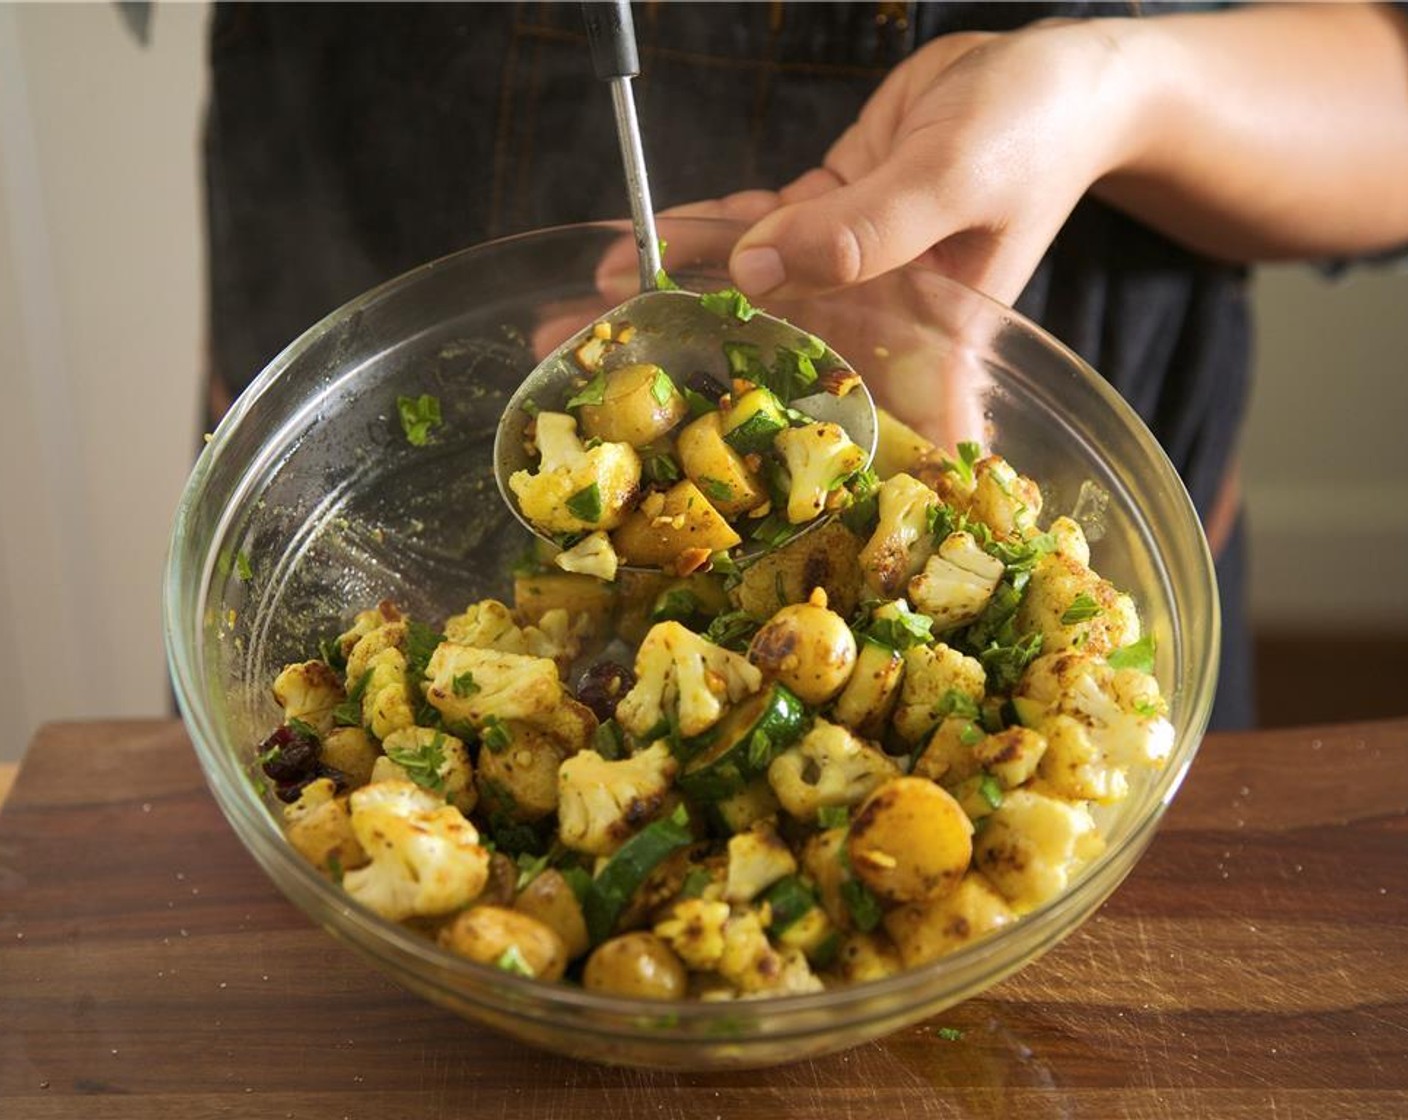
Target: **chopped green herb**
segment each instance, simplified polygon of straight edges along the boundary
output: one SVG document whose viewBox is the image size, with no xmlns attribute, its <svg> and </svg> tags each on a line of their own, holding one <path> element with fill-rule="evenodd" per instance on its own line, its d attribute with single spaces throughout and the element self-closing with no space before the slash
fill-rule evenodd
<svg viewBox="0 0 1408 1120">
<path fill-rule="evenodd" d="M 346 669 L 346 658 L 337 639 L 325 637 L 319 641 L 319 657 L 326 664 L 335 670 L 342 671 Z"/>
<path fill-rule="evenodd" d="M 1085 592 L 1080 592 L 1061 616 L 1060 622 L 1064 625 L 1072 625 L 1088 621 L 1097 617 L 1103 613 L 1103 607 L 1091 596 Z"/>
<path fill-rule="evenodd" d="M 740 322 L 747 322 L 757 313 L 745 296 L 735 288 L 729 287 L 716 292 L 703 294 L 700 298 L 701 305 L 722 318 L 732 317 Z"/>
<path fill-rule="evenodd" d="M 733 500 L 734 496 L 732 488 L 727 482 L 714 478 L 702 477 L 699 482 L 699 487 L 711 501 L 726 502 Z"/>
<path fill-rule="evenodd" d="M 819 827 L 823 829 L 840 828 L 847 828 L 850 822 L 849 808 L 844 805 L 826 805 L 820 807 L 817 812 L 817 822 Z"/>
<path fill-rule="evenodd" d="M 670 376 L 662 369 L 657 369 L 651 384 L 651 394 L 656 403 L 662 407 L 666 406 L 676 392 L 676 388 Z"/>
<path fill-rule="evenodd" d="M 251 563 L 247 553 L 241 551 L 236 554 L 235 561 L 235 571 L 238 579 L 243 582 L 248 582 L 252 580 L 253 576 Z"/>
<path fill-rule="evenodd" d="M 976 745 L 984 739 L 985 735 L 979 723 L 970 722 L 960 734 L 960 741 L 963 745 L 971 747 Z"/>
<path fill-rule="evenodd" d="M 985 773 L 982 778 L 979 785 L 979 793 L 992 810 L 998 810 L 1003 802 L 1003 792 L 1000 785 L 993 775 Z"/>
<path fill-rule="evenodd" d="M 515 885 L 516 891 L 521 891 L 549 867 L 550 853 L 545 853 L 539 856 L 535 856 L 530 853 L 520 853 L 516 859 L 518 874 Z"/>
<path fill-rule="evenodd" d="M 805 350 L 779 346 L 774 355 L 774 361 L 763 382 L 770 389 L 784 402 L 789 402 L 808 393 L 819 377 L 813 362 L 813 354 Z"/>
<path fill-rule="evenodd" d="M 981 715 L 978 704 L 970 695 L 956 689 L 948 689 L 933 710 L 933 715 L 940 720 L 953 716 L 974 720 L 979 719 Z"/>
<path fill-rule="evenodd" d="M 452 690 L 455 696 L 463 699 L 467 698 L 480 691 L 480 687 L 475 683 L 471 670 L 455 676 L 452 680 Z"/>
<path fill-rule="evenodd" d="M 749 765 L 755 773 L 765 770 L 773 759 L 773 743 L 771 738 L 763 729 L 753 732 L 747 747 L 747 756 Z"/>
<path fill-rule="evenodd" d="M 486 717 L 485 721 L 480 733 L 482 745 L 493 753 L 500 753 L 511 745 L 512 739 L 510 731 L 498 717 L 491 715 Z"/>
<path fill-rule="evenodd" d="M 765 384 L 770 374 L 761 359 L 761 351 L 755 344 L 735 341 L 725 341 L 722 346 L 729 368 L 731 376 L 745 379 L 756 384 Z"/>
<path fill-rule="evenodd" d="M 660 290 L 678 290 L 679 286 L 668 274 L 663 267 L 656 271 L 656 287 Z"/>
<path fill-rule="evenodd" d="M 863 932 L 869 932 L 878 926 L 883 915 L 879 902 L 875 896 L 864 884 L 854 877 L 846 843 L 839 845 L 839 857 L 846 873 L 840 885 L 840 895 L 857 929 Z"/>
<path fill-rule="evenodd" d="M 368 670 L 362 673 L 349 691 L 345 700 L 341 702 L 334 708 L 333 717 L 336 726 L 357 727 L 362 725 L 362 700 L 373 672 Z"/>
<path fill-rule="evenodd" d="M 984 668 L 989 689 L 995 692 L 1007 693 L 1017 685 L 1026 666 L 1040 654 L 1044 640 L 1042 632 L 1034 632 L 1007 645 L 993 643 L 978 653 L 978 657 Z"/>
<path fill-rule="evenodd" d="M 339 854 L 335 851 L 329 854 L 327 861 L 328 869 L 334 883 L 338 885 L 342 885 L 344 874 L 344 869 Z"/>
<path fill-rule="evenodd" d="M 606 376 L 604 371 L 597 373 L 592 380 L 566 402 L 566 409 L 571 409 L 585 405 L 599 406 L 604 403 L 606 387 Z"/>
<path fill-rule="evenodd" d="M 717 409 L 717 404 L 705 395 L 689 387 L 684 387 L 680 390 L 686 401 L 692 417 L 697 417 Z"/>
<path fill-rule="evenodd" d="M 1133 707 L 1136 714 L 1145 718 L 1150 718 L 1158 716 L 1162 714 L 1162 708 L 1159 702 L 1150 700 L 1139 699 L 1135 701 Z"/>
<path fill-rule="evenodd" d="M 609 719 L 598 724 L 594 731 L 592 748 L 603 758 L 609 761 L 614 761 L 623 757 L 625 745 L 623 732 L 614 719 Z"/>
<path fill-rule="evenodd" d="M 964 441 L 957 444 L 958 459 L 945 458 L 942 465 L 945 470 L 958 474 L 965 485 L 973 483 L 974 477 L 974 465 L 981 456 L 981 448 L 978 443 L 970 441 Z"/>
<path fill-rule="evenodd" d="M 947 1041 L 959 1041 L 964 1037 L 964 1033 L 961 1029 L 950 1027 L 941 1027 L 936 1029 L 935 1033 L 938 1037 Z"/>
<path fill-rule="evenodd" d="M 1151 675 L 1154 671 L 1155 641 L 1152 632 L 1145 635 L 1135 642 L 1111 652 L 1106 659 L 1111 668 L 1118 669 L 1132 668 Z"/>
<path fill-rule="evenodd" d="M 703 604 L 697 595 L 685 586 L 666 589 L 655 601 L 650 616 L 651 622 L 675 621 L 686 623 L 704 612 Z"/>
<path fill-rule="evenodd" d="M 445 780 L 441 772 L 446 764 L 443 733 L 437 731 L 431 741 L 415 747 L 393 747 L 385 751 L 387 757 L 403 769 L 409 779 L 424 788 L 443 793 Z"/>
<path fill-rule="evenodd" d="M 423 446 L 431 442 L 431 432 L 442 425 L 441 405 L 438 398 L 429 394 L 423 394 L 416 398 L 402 395 L 397 397 L 397 408 L 402 428 L 408 442 L 415 446 Z"/>
<path fill-rule="evenodd" d="M 766 545 L 769 550 L 778 549 L 803 530 L 806 525 L 794 525 L 776 513 L 772 513 L 759 520 L 750 534 L 752 539 Z"/>
<path fill-rule="evenodd" d="M 699 898 L 712 881 L 712 877 L 704 868 L 695 866 L 690 868 L 684 879 L 679 892 L 682 898 Z"/>
<path fill-rule="evenodd" d="M 926 522 L 931 537 L 935 544 L 940 544 L 950 535 L 958 529 L 960 518 L 952 507 L 943 503 L 929 507 L 926 511 Z"/>
<path fill-rule="evenodd" d="M 904 609 L 897 600 L 896 609 L 890 617 L 872 617 L 863 631 L 863 635 L 898 652 L 902 652 L 914 646 L 931 644 L 935 638 L 932 632 L 933 621 L 929 616 Z"/>
<path fill-rule="evenodd" d="M 521 407 L 530 418 L 536 418 L 542 410 L 532 398 L 526 398 Z"/>
<path fill-rule="evenodd" d="M 302 720 L 295 717 L 286 720 L 286 726 L 297 735 L 316 743 L 321 742 L 321 736 L 315 728 Z"/>
<path fill-rule="evenodd" d="M 497 968 L 515 975 L 531 978 L 535 977 L 535 973 L 516 944 L 510 944 L 499 956 L 495 962 Z"/>
<path fill-rule="evenodd" d="M 878 491 L 881 484 L 877 474 L 868 467 L 852 475 L 847 485 L 852 495 L 851 505 L 841 513 L 840 518 L 844 526 L 858 536 L 867 537 L 878 520 Z"/>
<path fill-rule="evenodd" d="M 705 632 L 704 637 L 715 644 L 737 652 L 745 651 L 761 624 L 745 612 L 740 610 L 722 614 L 716 617 Z"/>
<path fill-rule="evenodd" d="M 599 487 L 595 481 L 568 497 L 565 504 L 571 514 L 581 520 L 593 524 L 599 521 L 602 515 L 602 502 Z"/>
<path fill-rule="evenodd" d="M 678 481 L 682 476 L 682 472 L 672 457 L 666 453 L 657 453 L 644 457 L 642 465 L 642 475 L 649 482 L 660 484 L 668 484 Z"/>
</svg>

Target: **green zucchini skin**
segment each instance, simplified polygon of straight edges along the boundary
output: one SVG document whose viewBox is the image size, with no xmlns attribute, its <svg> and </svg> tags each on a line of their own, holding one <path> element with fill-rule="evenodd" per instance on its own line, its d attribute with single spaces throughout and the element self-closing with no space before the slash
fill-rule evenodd
<svg viewBox="0 0 1408 1120">
<path fill-rule="evenodd" d="M 723 439 L 739 454 L 760 453 L 770 450 L 777 434 L 789 426 L 785 411 L 775 395 L 766 388 L 758 387 L 746 392 L 725 415 L 723 422 Z"/>
<path fill-rule="evenodd" d="M 614 934 L 621 913 L 654 869 L 677 851 L 693 842 L 695 838 L 687 810 L 682 804 L 668 817 L 654 821 L 626 842 L 610 859 L 585 892 L 582 907 L 590 941 L 594 946 Z"/>
<path fill-rule="evenodd" d="M 737 705 L 711 733 L 708 744 L 693 754 L 677 779 L 678 788 L 687 796 L 702 802 L 713 803 L 732 797 L 745 789 L 751 779 L 765 773 L 773 758 L 800 738 L 808 725 L 807 711 L 801 700 L 783 685 L 775 683 Z"/>
</svg>

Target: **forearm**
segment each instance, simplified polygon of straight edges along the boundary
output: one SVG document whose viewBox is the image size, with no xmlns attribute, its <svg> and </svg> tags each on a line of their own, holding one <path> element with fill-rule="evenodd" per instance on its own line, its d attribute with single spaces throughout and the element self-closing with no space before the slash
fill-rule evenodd
<svg viewBox="0 0 1408 1120">
<path fill-rule="evenodd" d="M 1387 8 L 1363 5 L 1299 6 L 1256 6 L 1219 13 L 1162 15 L 1104 25 L 1119 53 L 1139 108 L 1120 165 L 1092 188 L 1098 196 L 1191 248 L 1225 259 L 1248 261 L 1364 253 L 1408 243 L 1408 19 Z"/>
</svg>

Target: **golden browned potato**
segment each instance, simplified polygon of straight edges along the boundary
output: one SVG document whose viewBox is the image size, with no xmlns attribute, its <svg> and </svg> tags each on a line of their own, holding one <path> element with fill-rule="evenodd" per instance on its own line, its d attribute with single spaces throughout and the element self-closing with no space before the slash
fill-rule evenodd
<svg viewBox="0 0 1408 1120">
<path fill-rule="evenodd" d="M 588 575 L 546 571 L 530 574 L 516 575 L 514 581 L 514 613 L 519 624 L 537 626 L 548 611 L 562 608 L 572 617 L 584 614 L 590 619 L 592 635 L 608 635 L 616 601 L 615 586 Z"/>
<path fill-rule="evenodd" d="M 479 752 L 475 778 L 479 794 L 487 808 L 516 820 L 529 822 L 539 820 L 554 812 L 558 805 L 558 769 L 564 757 L 554 739 L 536 728 L 518 721 L 506 721 L 498 727 L 507 742 L 501 746 L 484 743 Z"/>
<path fill-rule="evenodd" d="M 842 888 L 848 877 L 843 859 L 843 848 L 847 835 L 847 829 L 836 827 L 817 832 L 808 838 L 802 852 L 802 869 L 815 886 L 822 907 L 834 925 L 844 930 L 852 930 L 854 926 L 849 907 L 845 903 Z"/>
<path fill-rule="evenodd" d="M 934 450 L 933 444 L 883 408 L 877 408 L 877 445 L 871 468 L 882 481 L 898 473 L 913 473 L 926 454 Z"/>
<path fill-rule="evenodd" d="M 848 856 L 856 877 L 882 900 L 892 903 L 914 902 L 940 896 L 954 890 L 971 863 L 973 825 L 956 800 L 942 788 L 921 777 L 898 777 L 877 788 L 862 804 L 852 822 L 847 842 Z"/>
<path fill-rule="evenodd" d="M 725 517 L 731 519 L 757 508 L 768 500 L 768 494 L 755 472 L 749 469 L 742 456 L 723 440 L 721 413 L 712 411 L 700 416 L 682 429 L 677 438 L 677 450 L 684 472 L 700 489 L 715 508 Z"/>
<path fill-rule="evenodd" d="M 1003 898 L 980 872 L 972 871 L 965 876 L 955 891 L 940 897 L 903 905 L 888 911 L 883 918 L 883 925 L 897 947 L 905 968 L 914 968 L 926 964 L 1014 921 L 1016 916 Z"/>
<path fill-rule="evenodd" d="M 472 960 L 547 981 L 554 981 L 562 977 L 569 959 L 560 937 L 546 924 L 524 913 L 494 905 L 480 905 L 464 911 L 438 933 L 440 944 L 451 951 Z"/>
<path fill-rule="evenodd" d="M 780 607 L 792 603 L 805 602 L 815 588 L 825 589 L 830 608 L 845 617 L 852 615 L 858 605 L 862 580 L 859 559 L 862 541 L 838 520 L 832 520 L 791 541 L 776 551 L 764 555 L 744 569 L 742 581 L 737 591 L 740 608 L 758 620 L 764 620 Z"/>
<path fill-rule="evenodd" d="M 714 552 L 731 548 L 743 539 L 712 506 L 692 481 L 684 479 L 662 494 L 648 495 L 611 535 L 613 545 L 624 562 L 636 566 L 661 568 L 683 574 L 696 570 Z"/>
<path fill-rule="evenodd" d="M 688 407 L 681 393 L 657 365 L 641 363 L 622 367 L 606 375 L 603 404 L 581 406 L 579 413 L 583 434 L 589 438 L 595 437 L 607 442 L 625 442 L 639 449 L 664 436 L 687 415 Z"/>
<path fill-rule="evenodd" d="M 357 788 L 371 781 L 372 770 L 381 751 L 362 727 L 338 727 L 324 736 L 319 749 L 319 761 L 337 770 L 347 777 L 349 788 Z"/>
<path fill-rule="evenodd" d="M 600 945 L 587 960 L 583 975 L 583 985 L 587 990 L 635 998 L 677 1000 L 685 997 L 688 984 L 686 970 L 678 957 L 664 940 L 651 932 L 637 931 L 613 938 Z"/>
<path fill-rule="evenodd" d="M 884 978 L 902 971 L 904 966 L 897 948 L 882 930 L 869 933 L 853 932 L 847 935 L 842 942 L 834 964 L 835 970 L 847 984 L 856 984 Z"/>
<path fill-rule="evenodd" d="M 854 635 L 843 618 L 827 608 L 825 590 L 813 590 L 810 602 L 783 607 L 755 634 L 748 651 L 748 659 L 770 677 L 779 681 L 809 705 L 818 706 L 828 702 L 845 687 L 855 666 L 857 649 Z"/>
<path fill-rule="evenodd" d="M 587 951 L 590 943 L 581 907 L 574 892 L 563 875 L 555 869 L 548 869 L 537 875 L 517 896 L 513 904 L 514 908 L 540 921 L 556 932 L 564 945 L 569 959 L 574 959 Z"/>
</svg>

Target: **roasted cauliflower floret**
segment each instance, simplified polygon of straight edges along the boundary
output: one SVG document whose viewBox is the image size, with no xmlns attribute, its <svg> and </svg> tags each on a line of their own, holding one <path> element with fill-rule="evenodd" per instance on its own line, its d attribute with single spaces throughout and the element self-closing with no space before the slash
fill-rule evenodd
<svg viewBox="0 0 1408 1120">
<path fill-rule="evenodd" d="M 940 633 L 965 625 L 978 617 L 987 605 L 1004 574 L 1003 562 L 984 551 L 969 532 L 959 531 L 950 534 L 926 563 L 923 571 L 908 583 L 908 597 L 918 610 L 932 618 L 935 631 Z"/>
<path fill-rule="evenodd" d="M 387 649 L 406 650 L 409 629 L 407 622 L 399 617 L 379 625 L 373 626 L 355 642 L 347 656 L 346 677 L 348 687 L 354 690 L 370 668 L 372 659 Z"/>
<path fill-rule="evenodd" d="M 784 604 L 805 602 L 814 588 L 822 588 L 832 609 L 847 618 L 854 612 L 860 597 L 861 578 L 859 560 L 861 540 L 838 520 L 831 520 L 813 531 L 789 541 L 779 549 L 766 554 L 744 568 L 737 594 L 740 608 L 756 619 L 765 620 Z"/>
<path fill-rule="evenodd" d="M 1076 871 L 1101 851 L 1102 842 L 1088 810 L 1082 802 L 1069 802 L 1026 788 L 1011 791 L 1004 796 L 1001 806 L 990 815 L 974 842 L 973 861 L 1017 913 L 1025 913 L 1065 890 Z"/>
<path fill-rule="evenodd" d="M 609 855 L 657 814 L 664 804 L 678 765 L 665 742 L 661 741 L 633 756 L 615 761 L 608 761 L 594 751 L 584 750 L 562 763 L 558 771 L 558 807 L 559 839 L 567 848 L 594 855 Z"/>
<path fill-rule="evenodd" d="M 345 698 L 345 693 L 337 673 L 319 659 L 286 666 L 274 681 L 273 692 L 275 700 L 284 710 L 284 723 L 297 720 L 308 724 L 322 735 L 333 729 L 333 711 Z"/>
<path fill-rule="evenodd" d="M 608 535 L 602 531 L 595 531 L 571 547 L 558 554 L 553 561 L 556 566 L 567 572 L 589 575 L 606 582 L 614 581 L 620 560 Z"/>
<path fill-rule="evenodd" d="M 393 732 L 383 740 L 383 754 L 373 765 L 371 781 L 409 780 L 435 793 L 464 813 L 472 812 L 477 800 L 473 769 L 465 745 L 461 740 L 442 731 L 421 727 L 408 727 Z"/>
<path fill-rule="evenodd" d="M 816 823 L 818 811 L 825 806 L 856 806 L 881 784 L 899 773 L 895 764 L 879 750 L 856 737 L 846 728 L 818 719 L 802 740 L 773 760 L 768 769 L 768 781 L 785 810 L 796 819 L 808 824 Z"/>
<path fill-rule="evenodd" d="M 730 906 L 725 901 L 700 898 L 688 898 L 675 903 L 667 917 L 655 925 L 654 933 L 667 942 L 688 968 L 698 971 L 712 970 L 716 967 L 725 949 L 724 930 L 731 913 Z"/>
<path fill-rule="evenodd" d="M 672 620 L 652 626 L 638 650 L 635 662 L 636 684 L 617 705 L 616 718 L 624 728 L 641 739 L 653 735 L 674 717 L 680 733 L 687 737 L 703 733 L 720 719 L 727 703 L 735 703 L 761 688 L 762 674 L 746 658 L 717 646 Z"/>
<path fill-rule="evenodd" d="M 1054 519 L 1047 531 L 1055 545 L 1054 552 L 1074 561 L 1081 566 L 1090 566 L 1090 548 L 1084 532 L 1079 523 L 1066 515 Z"/>
<path fill-rule="evenodd" d="M 388 623 L 402 620 L 403 616 L 398 607 L 389 600 L 382 600 L 376 607 L 359 612 L 354 617 L 353 625 L 336 639 L 336 645 L 342 657 L 346 659 L 361 638 L 372 631 Z"/>
<path fill-rule="evenodd" d="M 774 446 L 784 459 L 790 478 L 787 507 L 787 520 L 794 525 L 812 521 L 826 509 L 828 500 L 853 473 L 865 466 L 867 455 L 850 439 L 839 425 L 828 422 L 813 422 L 803 426 L 785 429 L 775 437 Z"/>
<path fill-rule="evenodd" d="M 795 857 L 770 823 L 758 823 L 748 830 L 735 835 L 727 842 L 728 866 L 724 897 L 730 903 L 747 903 L 780 879 L 797 871 Z"/>
<path fill-rule="evenodd" d="M 469 724 L 480 730 L 494 722 L 523 721 L 552 735 L 568 753 L 578 750 L 589 742 L 597 724 L 594 715 L 565 691 L 554 662 L 545 658 L 481 649 L 446 641 L 437 647 L 428 664 L 426 697 L 450 725 Z"/>
<path fill-rule="evenodd" d="M 991 455 L 978 461 L 973 467 L 974 483 L 972 496 L 967 513 L 986 524 L 996 538 L 1003 539 L 1014 536 L 1025 536 L 1034 532 L 1042 504 L 1039 488 L 1033 480 L 1018 474 L 1001 456 Z"/>
<path fill-rule="evenodd" d="M 740 993 L 746 995 L 779 988 L 784 980 L 784 959 L 768 940 L 757 912 L 746 909 L 734 912 L 725 924 L 723 931 L 724 948 L 715 967 L 717 972 Z"/>
<path fill-rule="evenodd" d="M 616 528 L 622 521 L 640 485 L 641 461 L 634 448 L 626 443 L 601 442 L 588 450 L 577 435 L 577 421 L 566 413 L 541 412 L 536 419 L 536 442 L 541 456 L 537 473 L 520 470 L 510 475 L 509 484 L 525 517 L 547 532 L 574 532 Z"/>
<path fill-rule="evenodd" d="M 414 726 L 415 719 L 412 701 L 412 686 L 408 676 L 406 658 L 400 649 L 393 646 L 381 650 L 372 656 L 367 663 L 365 683 L 362 698 L 362 723 L 379 739 L 384 739 L 397 730 Z"/>
<path fill-rule="evenodd" d="M 859 560 L 864 584 L 874 594 L 885 599 L 897 598 L 912 577 L 922 569 L 933 550 L 930 511 L 938 507 L 940 499 L 932 490 L 911 476 L 901 473 L 886 480 L 878 490 L 878 522 L 875 530 L 860 552 Z"/>
<path fill-rule="evenodd" d="M 1013 726 L 985 737 L 973 747 L 973 755 L 980 766 L 994 777 L 1003 789 L 1012 789 L 1024 784 L 1032 778 L 1047 747 L 1046 738 L 1033 730 L 1020 726 Z"/>
<path fill-rule="evenodd" d="M 499 725 L 499 733 L 493 745 L 486 744 L 479 753 L 476 780 L 485 810 L 519 821 L 537 821 L 556 811 L 558 804 L 558 769 L 565 756 L 551 736 L 528 724 L 512 721 Z"/>
<path fill-rule="evenodd" d="M 376 782 L 350 794 L 352 827 L 363 850 L 371 858 L 371 865 L 345 873 L 342 885 L 352 897 L 388 919 L 399 921 L 416 916 L 437 916 L 462 907 L 480 893 L 488 878 L 489 854 L 478 842 L 478 832 L 455 807 L 445 804 L 439 797 L 409 781 Z"/>
<path fill-rule="evenodd" d="M 1068 651 L 1040 656 L 1027 668 L 1013 698 L 1023 723 L 1046 737 L 1047 744 L 1036 773 L 1062 796 L 1108 801 L 1117 800 L 1127 792 L 1127 773 L 1131 767 L 1161 766 L 1173 746 L 1174 732 L 1154 678 L 1136 669 L 1113 669 L 1102 659 L 1083 652 Z"/>
<path fill-rule="evenodd" d="M 905 669 L 899 700 L 892 721 L 896 733 L 905 743 L 914 744 L 929 734 L 940 721 L 947 694 L 952 691 L 970 698 L 975 704 L 983 699 L 986 681 L 985 672 L 980 662 L 942 643 L 931 646 L 915 646 L 905 651 Z"/>
<path fill-rule="evenodd" d="M 293 847 L 320 871 L 333 875 L 363 866 L 369 861 L 353 830 L 345 800 L 336 798 L 334 783 L 328 778 L 319 778 L 307 785 L 294 803 L 285 807 L 286 836 Z"/>
<path fill-rule="evenodd" d="M 1086 566 L 1064 553 L 1054 552 L 1041 557 L 1033 569 L 1022 601 L 1014 620 L 1019 633 L 1041 632 L 1044 654 L 1075 648 L 1098 657 L 1139 639 L 1140 624 L 1133 600 Z"/>
<path fill-rule="evenodd" d="M 951 789 L 975 775 L 980 768 L 975 752 L 975 745 L 984 737 L 980 726 L 971 718 L 950 715 L 942 719 L 929 738 L 922 752 L 916 760 L 912 772 Z"/>
<path fill-rule="evenodd" d="M 464 612 L 447 620 L 444 629 L 446 639 L 457 644 L 552 659 L 561 671 L 566 671 L 581 652 L 583 634 L 592 626 L 584 614 L 573 619 L 565 609 L 555 608 L 543 613 L 536 625 L 519 626 L 509 608 L 497 600 L 488 599 L 470 605 Z"/>
</svg>

